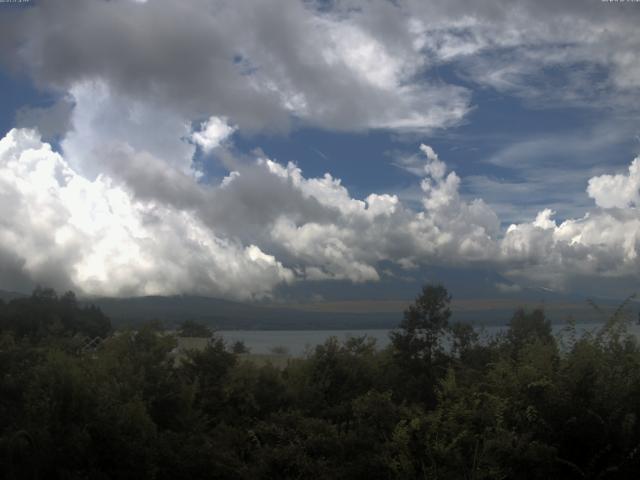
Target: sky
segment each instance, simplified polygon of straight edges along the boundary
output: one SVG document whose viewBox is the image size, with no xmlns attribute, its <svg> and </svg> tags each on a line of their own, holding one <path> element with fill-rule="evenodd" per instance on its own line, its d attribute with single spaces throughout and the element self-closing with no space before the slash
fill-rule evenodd
<svg viewBox="0 0 640 480">
<path fill-rule="evenodd" d="M 34 0 L 18 4 L 0 3 L 0 289 L 26 291 L 41 284 L 87 296 L 123 296 L 193 294 L 246 301 L 304 301 L 407 298 L 424 282 L 442 282 L 461 296 L 519 296 L 529 291 L 624 297 L 638 289 L 640 269 L 640 3 L 593 0 L 364 1 L 156 0 Z"/>
</svg>

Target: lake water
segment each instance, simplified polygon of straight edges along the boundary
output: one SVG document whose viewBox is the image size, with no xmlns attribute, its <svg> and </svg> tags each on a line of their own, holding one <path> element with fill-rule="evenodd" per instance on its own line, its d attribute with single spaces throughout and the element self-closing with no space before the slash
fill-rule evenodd
<svg viewBox="0 0 640 480">
<path fill-rule="evenodd" d="M 268 331 L 258 330 L 222 330 L 217 332 L 228 342 L 243 341 L 252 353 L 259 354 L 271 353 L 272 349 L 276 347 L 285 347 L 288 353 L 295 356 L 301 356 L 308 350 L 323 343 L 330 337 L 335 336 L 340 340 L 344 340 L 350 337 L 360 337 L 365 335 L 375 339 L 378 348 L 385 348 L 389 343 L 389 329 L 368 329 L 366 330 L 272 330 Z M 486 326 L 476 329 L 483 338 L 488 338 L 506 329 L 506 326 Z M 577 335 L 590 331 L 594 331 L 603 324 L 585 323 L 576 325 Z M 552 326 L 554 334 L 558 335 L 565 328 L 565 324 L 556 324 Z M 640 335 L 640 325 L 632 324 L 629 329 L 632 334 Z"/>
</svg>

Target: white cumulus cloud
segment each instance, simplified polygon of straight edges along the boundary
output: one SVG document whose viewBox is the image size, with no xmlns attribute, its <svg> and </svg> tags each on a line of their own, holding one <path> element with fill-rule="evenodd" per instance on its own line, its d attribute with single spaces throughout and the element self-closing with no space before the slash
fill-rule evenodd
<svg viewBox="0 0 640 480">
<path fill-rule="evenodd" d="M 640 206 L 640 157 L 633 160 L 628 169 L 628 175 L 619 174 L 615 175 L 603 175 L 591 178 L 588 184 L 587 192 L 591 198 L 593 198 L 597 205 L 603 208 L 611 208 L 615 207 L 619 208 L 636 207 Z"/>
<path fill-rule="evenodd" d="M 460 193 L 461 180 L 431 148 L 422 144 L 422 209 L 415 211 L 403 204 L 397 196 L 386 193 L 371 193 L 363 199 L 354 198 L 341 181 L 328 173 L 320 177 L 306 177 L 294 163 L 284 165 L 263 156 L 250 163 L 236 162 L 237 168 L 215 185 L 200 184 L 185 160 L 171 164 L 147 149 L 143 141 L 133 142 L 125 136 L 113 144 L 98 141 L 78 128 L 62 142 L 63 148 L 83 137 L 82 144 L 91 147 L 91 158 L 102 164 L 102 174 L 83 173 L 41 139 L 35 130 L 13 129 L 0 142 L 0 281 L 6 283 L 11 275 L 25 282 L 51 284 L 59 288 L 73 288 L 87 294 L 113 295 L 197 293 L 234 298 L 257 298 L 271 295 L 278 284 L 303 281 L 346 280 L 358 283 L 380 280 L 383 262 L 395 263 L 401 269 L 424 265 L 459 266 L 490 265 L 516 284 L 563 288 L 578 278 L 639 278 L 640 216 L 635 203 L 637 160 L 632 163 L 628 175 L 594 176 L 587 189 L 597 204 L 582 217 L 556 220 L 552 209 L 542 209 L 534 219 L 501 230 L 499 216 L 481 199 L 466 200 Z M 79 168 L 89 169 L 84 161 L 78 161 Z M 613 181 L 616 193 L 608 186 Z"/>
<path fill-rule="evenodd" d="M 193 214 L 151 201 L 139 201 L 110 178 L 102 175 L 91 181 L 75 172 L 63 158 L 40 140 L 36 131 L 13 129 L 0 142 L 0 186 L 3 227 L 0 231 L 0 248 L 21 259 L 23 274 L 36 282 L 52 282 L 57 286 L 73 287 L 87 294 L 114 295 L 137 295 L 185 292 L 204 293 L 234 298 L 252 298 L 268 295 L 276 284 L 293 280 L 293 273 L 254 245 L 243 246 L 231 240 L 219 238 Z"/>
<path fill-rule="evenodd" d="M 193 141 L 201 147 L 205 153 L 207 153 L 216 148 L 232 134 L 236 129 L 236 127 L 229 125 L 226 119 L 213 116 L 211 116 L 207 121 L 202 123 L 200 131 L 194 132 L 192 136 Z"/>
</svg>

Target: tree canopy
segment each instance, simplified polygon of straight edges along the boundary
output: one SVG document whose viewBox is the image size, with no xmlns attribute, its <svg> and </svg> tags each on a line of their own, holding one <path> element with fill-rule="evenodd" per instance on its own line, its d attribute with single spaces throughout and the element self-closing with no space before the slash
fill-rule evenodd
<svg viewBox="0 0 640 480">
<path fill-rule="evenodd" d="M 622 314 L 591 334 L 579 335 L 572 323 L 563 338 L 554 336 L 543 311 L 516 311 L 504 334 L 482 341 L 471 325 L 451 323 L 450 296 L 442 286 L 426 286 L 406 312 L 387 349 L 378 349 L 371 338 L 329 339 L 304 356 L 276 365 L 257 356 L 233 353 L 238 349 L 213 334 L 203 349 L 176 354 L 177 338 L 150 325 L 110 333 L 96 349 L 78 349 L 76 339 L 98 332 L 109 333 L 105 319 L 99 310 L 80 305 L 74 296 L 40 288 L 31 297 L 0 304 L 0 470 L 4 478 L 99 479 L 396 479 L 419 478 L 466 479 L 522 478 L 527 479 L 637 478 L 640 462 L 640 347 L 636 337 L 626 330 Z"/>
</svg>

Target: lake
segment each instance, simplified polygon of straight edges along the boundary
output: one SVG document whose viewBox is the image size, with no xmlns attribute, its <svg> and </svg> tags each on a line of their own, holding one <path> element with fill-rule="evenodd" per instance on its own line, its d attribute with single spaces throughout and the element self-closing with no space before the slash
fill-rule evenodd
<svg viewBox="0 0 640 480">
<path fill-rule="evenodd" d="M 378 348 L 385 348 L 389 343 L 389 329 L 356 329 L 352 330 L 221 330 L 217 332 L 228 342 L 243 341 L 253 354 L 269 354 L 274 347 L 285 347 L 289 354 L 295 356 L 304 355 L 305 351 L 323 343 L 330 337 L 335 336 L 340 340 L 344 340 L 350 337 L 360 337 L 365 335 L 375 339 Z M 485 326 L 476 328 L 482 338 L 488 338 L 502 331 L 506 330 L 507 326 Z M 582 323 L 576 325 L 577 334 L 583 334 L 589 331 L 593 331 L 602 326 L 602 323 Z M 557 336 L 565 328 L 565 324 L 554 324 L 551 328 Z M 629 327 L 630 332 L 640 336 L 640 325 L 634 324 Z"/>
</svg>

